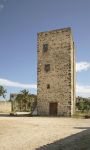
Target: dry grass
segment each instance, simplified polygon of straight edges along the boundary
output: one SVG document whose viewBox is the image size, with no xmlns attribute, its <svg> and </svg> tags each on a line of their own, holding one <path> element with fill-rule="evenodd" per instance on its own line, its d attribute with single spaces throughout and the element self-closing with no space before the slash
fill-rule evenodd
<svg viewBox="0 0 90 150">
<path fill-rule="evenodd" d="M 90 121 L 89 119 L 85 119 L 65 118 L 58 118 L 40 117 L 1 117 L 0 120 L 0 150 L 36 150 L 34 149 L 43 150 L 67 150 L 86 150 L 89 148 L 90 150 L 90 128 L 89 130 L 90 125 Z"/>
</svg>

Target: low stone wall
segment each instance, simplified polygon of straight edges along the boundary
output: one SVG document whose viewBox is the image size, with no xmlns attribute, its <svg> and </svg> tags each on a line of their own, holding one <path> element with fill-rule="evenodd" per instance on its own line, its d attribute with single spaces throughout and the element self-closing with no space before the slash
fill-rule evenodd
<svg viewBox="0 0 90 150">
<path fill-rule="evenodd" d="M 0 101 L 0 113 L 12 112 L 11 111 L 11 102 L 5 101 Z"/>
</svg>

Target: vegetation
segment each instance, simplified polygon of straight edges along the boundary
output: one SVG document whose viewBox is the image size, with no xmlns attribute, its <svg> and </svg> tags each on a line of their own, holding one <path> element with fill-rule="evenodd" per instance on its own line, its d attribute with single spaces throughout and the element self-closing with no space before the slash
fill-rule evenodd
<svg viewBox="0 0 90 150">
<path fill-rule="evenodd" d="M 28 90 L 25 89 L 23 90 L 18 94 L 17 95 L 14 101 L 13 102 L 13 111 L 18 111 L 22 112 L 25 111 L 32 112 L 34 109 L 36 105 L 37 101 L 35 95 L 31 95 Z"/>
<path fill-rule="evenodd" d="M 2 97 L 5 98 L 5 95 L 7 91 L 6 90 L 3 86 L 0 85 L 0 96 L 4 96 Z"/>
<path fill-rule="evenodd" d="M 88 98 L 77 97 L 76 102 L 76 115 L 79 116 L 84 116 L 89 117 L 90 115 L 90 99 Z"/>
<path fill-rule="evenodd" d="M 88 111 L 90 110 L 90 101 L 86 101 L 88 100 L 84 101 L 81 101 L 76 103 L 76 107 L 79 108 L 77 109 L 83 112 Z"/>
</svg>

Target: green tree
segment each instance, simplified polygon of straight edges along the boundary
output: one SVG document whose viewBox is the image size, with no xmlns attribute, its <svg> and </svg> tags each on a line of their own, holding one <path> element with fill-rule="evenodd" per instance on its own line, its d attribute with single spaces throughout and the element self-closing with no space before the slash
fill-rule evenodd
<svg viewBox="0 0 90 150">
<path fill-rule="evenodd" d="M 81 112 L 88 111 L 86 112 L 90 111 L 90 101 L 88 100 L 82 100 L 84 101 L 80 101 L 76 103 L 76 106 L 78 109 L 79 110 L 83 111 Z"/>
<path fill-rule="evenodd" d="M 25 89 L 21 91 L 17 96 L 15 100 L 17 104 L 17 105 L 18 108 L 16 108 L 20 111 L 31 111 L 32 107 L 31 109 L 31 103 L 32 99 L 30 94 L 28 90 Z"/>
<path fill-rule="evenodd" d="M 5 94 L 7 93 L 6 89 L 2 86 L 0 84 L 0 96 L 3 96 L 4 99 L 6 95 Z"/>
</svg>

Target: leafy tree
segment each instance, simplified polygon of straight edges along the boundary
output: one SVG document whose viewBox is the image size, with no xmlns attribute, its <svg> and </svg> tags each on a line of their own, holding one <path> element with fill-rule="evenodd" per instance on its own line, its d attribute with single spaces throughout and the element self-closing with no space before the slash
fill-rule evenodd
<svg viewBox="0 0 90 150">
<path fill-rule="evenodd" d="M 89 101 L 85 101 L 85 109 L 87 112 L 90 111 L 90 101 L 88 100 Z"/>
<path fill-rule="evenodd" d="M 84 101 L 80 101 L 76 103 L 76 106 L 78 109 L 79 110 L 83 111 L 81 112 L 88 111 L 86 112 L 90 111 L 90 101 L 88 100 L 82 100 Z"/>
<path fill-rule="evenodd" d="M 2 86 L 0 86 L 0 96 L 4 96 L 2 97 L 5 98 L 5 93 L 7 92 L 5 88 Z"/>
<path fill-rule="evenodd" d="M 15 105 L 17 105 L 17 110 L 20 111 L 32 111 L 33 109 L 34 98 L 32 97 L 28 90 L 25 89 L 21 91 L 17 96 L 15 100 Z"/>
</svg>

